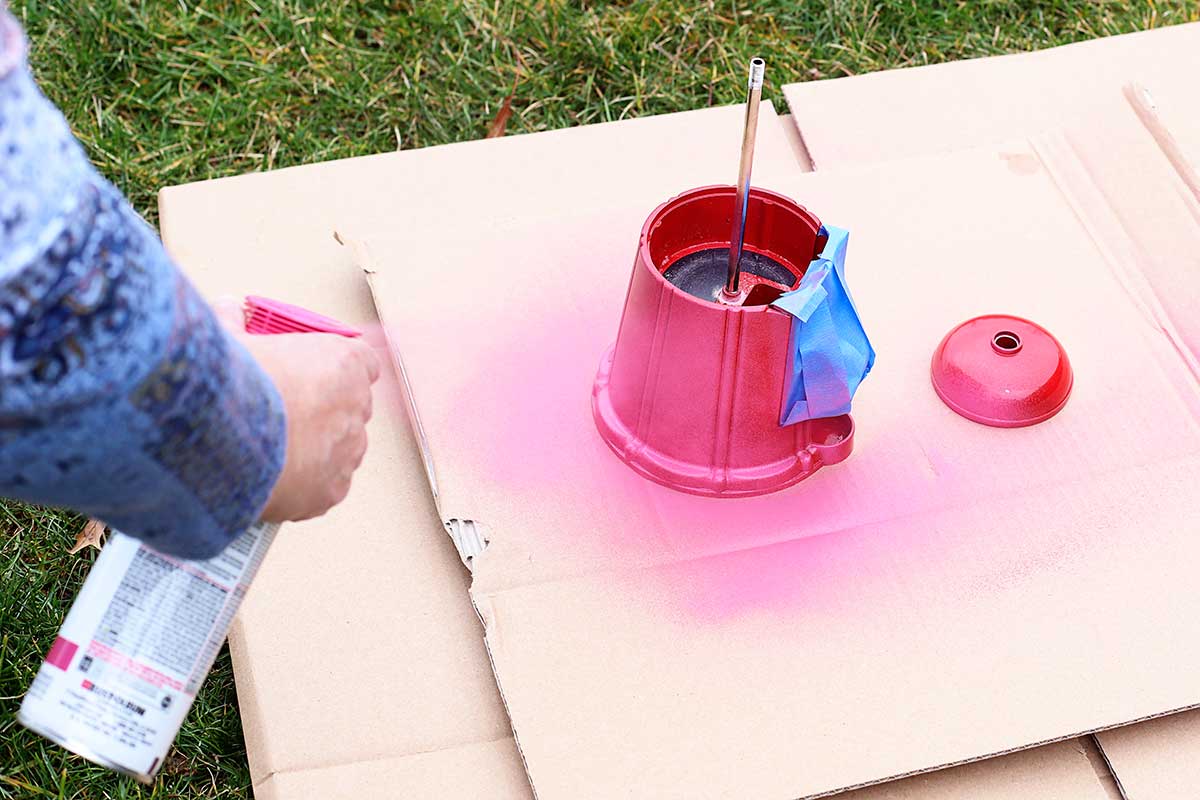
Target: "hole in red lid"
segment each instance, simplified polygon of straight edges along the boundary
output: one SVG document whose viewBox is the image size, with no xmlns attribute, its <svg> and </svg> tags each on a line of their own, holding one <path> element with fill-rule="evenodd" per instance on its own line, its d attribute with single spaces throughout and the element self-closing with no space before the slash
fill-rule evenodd
<svg viewBox="0 0 1200 800">
<path fill-rule="evenodd" d="M 1000 331 L 993 336 L 992 345 L 995 351 L 1003 355 L 1013 355 L 1021 349 L 1021 339 L 1016 333 L 1009 331 Z"/>
</svg>

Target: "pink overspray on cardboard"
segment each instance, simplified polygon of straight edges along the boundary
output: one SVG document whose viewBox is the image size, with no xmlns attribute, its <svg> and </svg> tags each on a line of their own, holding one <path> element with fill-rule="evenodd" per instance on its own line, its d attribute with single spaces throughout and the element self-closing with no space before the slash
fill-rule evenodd
<svg viewBox="0 0 1200 800">
<path fill-rule="evenodd" d="M 694 497 L 646 481 L 611 456 L 588 415 L 586 397 L 624 294 L 631 244 L 648 208 L 624 207 L 577 216 L 549 202 L 521 223 L 457 233 L 370 237 L 372 287 L 434 465 L 444 516 L 476 520 L 492 543 L 476 562 L 472 595 L 530 776 L 541 797 L 805 797 L 1106 727 L 1200 703 L 1188 664 L 1200 655 L 1200 635 L 1188 621 L 1200 608 L 1193 586 L 1200 545 L 1179 523 L 1200 473 L 1200 401 L 1189 343 L 1160 311 L 1160 263 L 1197 235 L 1193 200 L 1175 193 L 1170 166 L 1130 112 L 1075 134 L 855 172 L 760 179 L 854 230 L 855 300 L 874 331 L 881 362 L 855 401 L 856 456 L 779 493 L 734 500 Z M 1070 351 L 1076 383 L 1068 408 L 1043 424 L 1006 431 L 974 424 L 946 409 L 929 384 L 929 357 L 947 329 L 993 307 L 1038 320 Z M 1141 196 L 1174 198 L 1150 242 L 1101 222 Z M 453 266 L 454 289 L 418 297 L 407 291 L 406 268 L 436 261 Z M 1143 165 L 1134 183 L 1105 155 L 1116 152 Z M 537 252 L 536 279 L 516 261 L 495 254 Z"/>
</svg>

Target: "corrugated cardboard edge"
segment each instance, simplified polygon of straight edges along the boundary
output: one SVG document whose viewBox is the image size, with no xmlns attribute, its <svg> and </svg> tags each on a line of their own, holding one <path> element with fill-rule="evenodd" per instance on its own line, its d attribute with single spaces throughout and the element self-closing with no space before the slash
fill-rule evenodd
<svg viewBox="0 0 1200 800">
<path fill-rule="evenodd" d="M 511 739 L 505 738 L 475 741 L 432 750 L 324 766 L 300 768 L 271 774 L 255 784 L 255 800 L 273 800 L 277 798 L 318 797 L 324 800 L 355 800 L 364 797 L 406 797 L 413 787 L 439 786 L 438 791 L 452 797 L 526 798 L 530 795 L 526 779 L 511 755 Z"/>
<path fill-rule="evenodd" d="M 1200 202 L 1200 177 L 1192 161 L 1182 147 L 1164 120 L 1150 91 L 1138 82 L 1125 84 L 1122 91 L 1126 99 L 1156 143 L 1196 200 Z"/>
<path fill-rule="evenodd" d="M 1103 741 L 1099 733 L 1088 737 L 1096 753 L 1102 761 L 1105 768 L 1111 777 L 1119 800 L 1128 800 L 1129 796 L 1119 774 L 1104 748 Z"/>
<path fill-rule="evenodd" d="M 1191 712 L 1182 715 L 1162 718 L 1140 726 L 1116 729 L 1097 736 L 1097 742 L 1100 750 L 1118 778 L 1124 796 L 1132 800 L 1190 800 L 1196 796 L 1200 780 L 1200 761 L 1195 757 L 1200 742 L 1200 713 Z"/>
<path fill-rule="evenodd" d="M 1194 709 L 1200 706 L 1191 706 L 1186 708 L 1169 711 L 1114 725 L 1048 739 L 1023 746 L 999 751 L 973 758 L 959 760 L 934 767 L 900 774 L 876 781 L 859 784 L 834 791 L 799 797 L 793 800 L 817 800 L 838 795 L 844 792 L 876 786 L 902 779 L 926 774 L 1016 753 L 1058 743 L 1077 739 L 1095 745 L 1094 757 L 1088 756 L 1097 772 L 1098 779 L 1102 785 L 1108 785 L 1111 778 L 1111 791 L 1115 791 L 1114 798 L 1126 798 L 1121 792 L 1119 778 L 1108 762 L 1103 751 L 1096 743 L 1096 734 L 1170 716 L 1177 713 Z M 1109 780 L 1103 777 L 1104 772 L 1108 772 Z"/>
<path fill-rule="evenodd" d="M 244 636 L 244 631 L 240 617 L 235 617 L 227 637 L 233 668 L 237 678 L 234 683 L 244 737 L 265 744 L 262 748 L 246 748 L 251 782 L 257 792 L 259 784 L 274 774 L 275 755 L 270 748 L 274 738 L 265 735 L 261 728 L 266 715 L 258 701 L 257 676 Z"/>
<path fill-rule="evenodd" d="M 780 114 L 778 118 L 784 132 L 785 137 L 792 149 L 793 154 L 802 171 L 809 172 L 815 171 L 816 167 L 804 139 L 803 133 L 792 115 L 788 114 Z"/>
<path fill-rule="evenodd" d="M 385 336 L 403 386 L 406 407 L 418 438 L 426 471 L 439 513 L 464 565 L 473 572 L 476 559 L 486 550 L 488 542 L 483 525 L 475 520 L 448 515 L 438 491 L 434 462 L 417 407 L 410 380 L 404 366 L 397 343 L 393 340 L 386 324 L 383 324 Z M 530 770 L 530 765 L 521 746 L 520 737 L 515 725 L 503 683 L 497 670 L 490 640 L 495 633 L 495 616 L 481 604 L 479 598 L 472 589 L 468 595 L 484 629 L 485 648 L 500 697 L 508 717 L 517 751 L 534 796 L 537 797 L 537 785 Z M 366 242 L 340 230 L 337 239 L 350 247 L 355 260 L 365 275 L 382 320 L 387 318 L 383 310 L 385 293 L 380 291 L 374 278 L 377 274 L 376 263 Z"/>
<path fill-rule="evenodd" d="M 385 334 L 398 373 L 400 377 L 410 420 L 417 439 L 426 475 L 432 495 L 440 513 L 442 512 L 441 499 L 433 458 L 427 435 L 415 408 L 409 375 L 398 354 L 398 349 L 384 325 Z M 334 236 L 337 241 L 350 249 L 353 261 L 366 275 L 375 303 L 379 306 L 379 295 L 375 290 L 372 278 L 376 272 L 375 261 L 365 241 L 350 234 L 344 234 L 339 230 L 334 230 Z"/>
<path fill-rule="evenodd" d="M 434 459 L 427 435 L 417 408 L 409 374 L 405 368 L 398 344 L 393 340 L 387 325 L 382 326 L 394 364 L 401 381 L 407 413 L 417 439 L 426 477 L 440 518 L 462 561 L 468 570 L 473 571 L 475 561 L 487 548 L 488 540 L 482 525 L 472 519 L 447 514 L 439 487 Z M 366 241 L 349 232 L 338 230 L 334 233 L 336 240 L 350 249 L 353 261 L 363 272 L 377 307 L 382 307 L 382 293 L 377 290 L 375 278 L 377 273 L 376 262 Z"/>
<path fill-rule="evenodd" d="M 1101 787 L 1110 800 L 1126 800 L 1121 788 L 1119 779 L 1106 758 L 1098 740 L 1094 735 L 1080 737 L 1078 740 L 1086 758 L 1091 766 Z"/>
</svg>

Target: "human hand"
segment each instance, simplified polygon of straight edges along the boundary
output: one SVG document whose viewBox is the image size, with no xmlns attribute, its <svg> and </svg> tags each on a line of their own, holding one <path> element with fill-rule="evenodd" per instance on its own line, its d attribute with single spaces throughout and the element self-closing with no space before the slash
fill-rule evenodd
<svg viewBox="0 0 1200 800">
<path fill-rule="evenodd" d="M 296 521 L 320 516 L 344 499 L 350 488 L 352 475 L 363 459 L 367 445 L 366 425 L 372 410 L 371 385 L 380 377 L 379 358 L 364 341 L 330 334 L 306 333 L 299 334 L 247 335 L 239 302 L 223 300 L 214 307 L 225 326 L 250 352 L 273 381 L 282 398 L 287 416 L 287 445 L 284 468 L 260 517 L 269 522 Z"/>
</svg>

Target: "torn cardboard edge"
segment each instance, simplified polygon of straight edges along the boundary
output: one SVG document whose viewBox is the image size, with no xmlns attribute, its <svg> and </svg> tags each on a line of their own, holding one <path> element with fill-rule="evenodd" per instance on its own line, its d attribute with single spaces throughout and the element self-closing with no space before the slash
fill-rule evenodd
<svg viewBox="0 0 1200 800">
<path fill-rule="evenodd" d="M 980 759 L 1025 749 L 1049 742 L 1072 738 L 1079 734 L 1069 734 L 1062 737 L 1058 737 L 1024 745 L 1009 749 L 999 750 L 972 758 L 955 761 L 951 761 L 935 766 L 909 772 L 899 773 L 878 780 L 880 781 L 891 780 L 901 776 L 918 774 L 959 764 L 968 763 Z M 1161 712 L 1131 720 L 1125 720 L 1119 723 L 1094 728 L 1089 730 L 1104 730 L 1118 724 L 1125 724 L 1146 719 L 1153 719 L 1165 713 L 1172 713 L 1182 709 L 1173 709 L 1167 712 Z M 488 623 L 488 614 L 480 605 L 479 600 L 473 592 L 472 599 L 485 622 L 486 629 L 491 633 L 491 627 Z M 375 280 L 376 270 L 371 270 L 371 281 L 372 290 L 375 294 L 377 305 L 380 301 L 380 292 Z M 398 352 L 393 350 L 399 367 L 403 370 L 404 366 Z M 504 680 L 499 678 L 502 694 L 504 693 Z M 1077 204 L 1068 203 L 1074 210 L 1078 212 Z M 414 399 L 412 413 L 417 414 Z M 843 791 L 846 787 L 842 787 L 831 792 Z M 535 786 L 538 780 L 531 775 Z M 872 782 L 857 785 L 871 785 L 877 781 Z M 406 380 L 406 385 L 411 387 L 411 383 Z M 1185 706 L 1182 708 L 1189 708 L 1193 706 Z M 819 794 L 810 796 L 821 796 Z"/>
<path fill-rule="evenodd" d="M 389 351 L 392 355 L 393 365 L 402 384 L 409 421 L 416 438 L 424 469 L 426 479 L 446 532 L 452 542 L 461 561 L 468 571 L 473 571 L 475 561 L 486 549 L 489 543 L 482 526 L 472 520 L 446 516 L 438 489 L 437 475 L 427 434 L 416 408 L 410 382 L 399 355 L 398 347 L 389 339 Z M 376 270 L 375 263 L 368 243 L 336 228 L 332 234 L 338 243 L 348 248 L 355 266 L 361 270 L 369 283 Z M 388 336 L 386 326 L 383 333 Z"/>
</svg>

